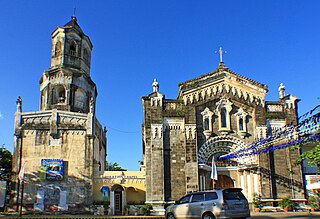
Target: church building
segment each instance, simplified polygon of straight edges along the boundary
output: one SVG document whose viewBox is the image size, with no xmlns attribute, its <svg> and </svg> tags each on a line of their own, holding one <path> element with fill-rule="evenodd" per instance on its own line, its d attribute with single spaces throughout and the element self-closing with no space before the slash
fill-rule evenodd
<svg viewBox="0 0 320 219">
<path fill-rule="evenodd" d="M 206 190 L 214 188 L 240 187 L 249 201 L 253 200 L 254 194 L 258 194 L 265 198 L 273 199 L 286 197 L 297 198 L 304 198 L 303 182 L 301 167 L 293 165 L 293 161 L 298 157 L 299 151 L 286 148 L 266 153 L 231 158 L 220 160 L 221 156 L 247 149 L 254 142 L 272 135 L 286 126 L 297 124 L 297 104 L 299 100 L 293 95 L 285 95 L 285 87 L 281 84 L 279 88 L 279 99 L 274 101 L 264 100 L 268 91 L 268 86 L 238 74 L 229 69 L 222 60 L 222 49 L 220 49 L 220 61 L 218 67 L 213 71 L 179 84 L 179 91 L 177 99 L 167 99 L 164 94 L 159 91 L 159 84 L 155 78 L 152 86 L 154 91 L 147 96 L 142 97 L 144 112 L 144 118 L 142 129 L 144 163 L 146 168 L 146 202 L 152 204 L 155 208 L 159 208 L 189 192 Z M 217 175 L 211 177 L 212 161 L 216 165 Z"/>
<path fill-rule="evenodd" d="M 106 131 L 96 117 L 97 86 L 92 80 L 90 75 L 91 55 L 93 45 L 77 23 L 77 19 L 73 16 L 69 23 L 55 29 L 52 34 L 51 67 L 42 74 L 40 81 L 40 110 L 35 112 L 22 112 L 22 100 L 19 96 L 17 103 L 17 110 L 15 116 L 15 138 L 13 162 L 14 184 L 14 204 L 21 198 L 22 193 L 24 205 L 34 205 L 35 210 L 45 210 L 50 206 L 56 205 L 61 210 L 66 210 L 72 206 L 93 204 L 93 179 L 95 175 L 103 174 L 107 148 Z"/>
<path fill-rule="evenodd" d="M 297 104 L 299 100 L 293 95 L 285 93 L 285 87 L 281 84 L 279 88 L 279 99 L 274 101 L 266 101 L 267 86 L 238 74 L 227 68 L 222 60 L 222 52 L 220 48 L 220 61 L 216 70 L 179 84 L 179 91 L 177 99 L 166 99 L 165 95 L 159 91 L 159 84 L 155 78 L 152 85 L 153 93 L 143 97 L 144 119 L 142 127 L 143 149 L 143 161 L 140 171 L 105 171 L 107 148 L 106 128 L 102 126 L 96 116 L 97 87 L 91 78 L 90 70 L 91 64 L 92 43 L 79 25 L 74 15 L 68 23 L 55 29 L 52 34 L 51 67 L 42 74 L 40 81 L 40 104 L 39 111 L 23 113 L 22 98 L 18 97 L 15 121 L 13 167 L 13 205 L 22 199 L 24 205 L 40 211 L 49 210 L 53 206 L 62 211 L 78 207 L 90 206 L 95 202 L 103 203 L 110 202 L 110 214 L 124 214 L 126 204 L 151 204 L 156 212 L 162 212 L 164 206 L 190 192 L 229 187 L 240 187 L 251 202 L 255 194 L 274 199 L 290 196 L 290 198 L 304 198 L 304 190 L 301 167 L 293 165 L 293 161 L 299 156 L 299 151 L 283 148 L 258 154 L 220 159 L 226 155 L 248 150 L 254 142 L 275 134 L 284 127 L 297 124 Z M 215 163 L 217 172 L 211 171 Z"/>
</svg>

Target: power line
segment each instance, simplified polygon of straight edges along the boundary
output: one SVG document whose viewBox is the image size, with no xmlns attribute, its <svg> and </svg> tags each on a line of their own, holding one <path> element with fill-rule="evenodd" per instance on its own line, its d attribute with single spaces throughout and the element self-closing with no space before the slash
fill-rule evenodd
<svg viewBox="0 0 320 219">
<path fill-rule="evenodd" d="M 140 131 L 125 131 L 117 129 L 110 127 L 106 128 L 108 129 L 122 133 L 133 134 L 142 132 Z"/>
</svg>

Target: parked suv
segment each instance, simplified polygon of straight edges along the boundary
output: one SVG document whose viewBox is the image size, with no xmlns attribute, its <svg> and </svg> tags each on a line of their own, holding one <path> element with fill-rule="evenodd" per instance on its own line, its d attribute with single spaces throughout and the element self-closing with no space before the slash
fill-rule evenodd
<svg viewBox="0 0 320 219">
<path fill-rule="evenodd" d="M 243 194 L 241 188 L 229 188 L 225 189 L 221 189 L 191 193 L 184 196 L 178 201 L 173 205 L 168 206 L 166 209 L 166 219 L 193 218 L 202 219 L 235 218 L 244 218 L 250 217 L 250 213 L 248 201 Z"/>
</svg>

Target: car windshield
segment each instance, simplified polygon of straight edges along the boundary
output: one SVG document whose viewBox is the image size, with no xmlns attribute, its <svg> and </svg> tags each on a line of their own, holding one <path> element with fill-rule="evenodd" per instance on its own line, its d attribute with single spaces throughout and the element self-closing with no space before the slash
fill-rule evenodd
<svg viewBox="0 0 320 219">
<path fill-rule="evenodd" d="M 235 199 L 239 200 L 246 199 L 242 192 L 240 191 L 242 190 L 224 190 L 223 192 L 223 196 L 225 200 L 235 200 Z"/>
</svg>

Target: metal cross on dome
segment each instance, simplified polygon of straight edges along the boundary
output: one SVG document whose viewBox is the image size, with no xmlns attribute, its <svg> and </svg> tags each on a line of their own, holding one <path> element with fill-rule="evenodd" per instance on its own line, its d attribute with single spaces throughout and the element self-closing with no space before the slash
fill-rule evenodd
<svg viewBox="0 0 320 219">
<path fill-rule="evenodd" d="M 227 53 L 227 51 L 225 51 L 221 48 L 223 47 L 220 47 L 219 51 L 216 51 L 214 52 L 217 53 L 219 52 L 220 56 L 220 62 L 223 62 L 223 53 Z"/>
</svg>

